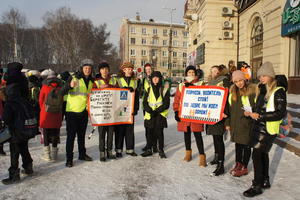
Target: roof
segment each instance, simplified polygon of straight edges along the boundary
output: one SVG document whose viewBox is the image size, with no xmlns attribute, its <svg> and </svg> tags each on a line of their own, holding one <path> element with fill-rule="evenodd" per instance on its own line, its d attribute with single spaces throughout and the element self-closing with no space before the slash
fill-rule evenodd
<svg viewBox="0 0 300 200">
<path fill-rule="evenodd" d="M 124 19 L 130 24 L 137 24 L 144 25 L 159 26 L 170 26 L 170 22 L 157 21 L 149 22 L 151 21 L 142 20 L 136 21 L 138 20 Z M 186 26 L 182 23 L 183 24 L 177 23 L 172 23 L 173 28 L 174 27 L 183 28 Z"/>
</svg>

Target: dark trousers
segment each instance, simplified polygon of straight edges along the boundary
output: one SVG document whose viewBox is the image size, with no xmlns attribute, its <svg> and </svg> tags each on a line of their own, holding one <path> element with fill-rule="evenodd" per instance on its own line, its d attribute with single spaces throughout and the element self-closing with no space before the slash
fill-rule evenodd
<svg viewBox="0 0 300 200">
<path fill-rule="evenodd" d="M 83 111 L 85 112 L 78 113 L 70 112 L 66 112 L 66 123 L 67 135 L 66 148 L 67 160 L 71 160 L 73 159 L 73 155 L 74 141 L 77 134 L 78 149 L 80 158 L 86 154 L 85 141 L 85 137 L 88 120 L 88 115 L 87 111 Z"/>
<path fill-rule="evenodd" d="M 57 147 L 57 145 L 59 141 L 59 139 L 60 129 L 50 128 L 52 129 L 43 129 L 44 146 L 49 146 L 51 142 L 52 144 L 53 147 Z"/>
<path fill-rule="evenodd" d="M 26 169 L 30 166 L 32 166 L 32 163 L 33 161 L 29 152 L 28 145 L 28 141 L 21 141 L 23 142 L 11 143 L 10 144 L 10 153 L 11 165 L 8 171 L 12 175 L 19 172 L 19 155 L 21 155 L 22 159 L 22 166 L 25 170 Z"/>
<path fill-rule="evenodd" d="M 107 151 L 112 151 L 113 142 L 113 138 L 114 126 L 100 126 L 98 127 L 99 137 L 99 150 L 100 152 L 104 152 L 105 150 L 105 142 L 106 140 Z M 107 141 L 106 138 L 106 134 L 107 136 Z"/>
<path fill-rule="evenodd" d="M 124 140 L 125 138 L 126 146 L 126 150 L 133 151 L 134 149 L 135 142 L 134 135 L 134 124 L 126 124 L 124 125 L 119 125 L 115 128 L 117 128 L 116 133 L 116 140 L 115 138 L 116 146 L 116 152 L 120 153 L 121 152 L 123 151 Z"/>
<path fill-rule="evenodd" d="M 254 181 L 258 184 L 262 184 L 264 180 L 265 179 L 269 178 L 269 154 L 262 151 L 259 149 L 254 148 L 253 151 L 252 157 L 253 161 L 254 173 Z"/>
<path fill-rule="evenodd" d="M 157 140 L 159 145 L 159 150 L 162 151 L 164 147 L 164 135 L 163 128 L 146 128 L 146 131 L 148 131 L 147 136 L 146 138 L 147 142 L 146 148 L 148 149 L 152 149 L 152 147 L 157 147 Z"/>
<path fill-rule="evenodd" d="M 203 140 L 201 132 L 194 132 L 194 135 L 196 142 L 199 153 L 200 154 L 204 154 L 204 149 Z M 184 132 L 184 138 L 186 150 L 191 150 L 191 131 L 189 126 L 188 128 L 188 132 Z"/>
<path fill-rule="evenodd" d="M 242 164 L 247 167 L 250 159 L 251 153 L 251 148 L 247 145 L 240 144 L 236 143 L 235 145 L 236 157 L 236 162 L 238 162 Z"/>
<path fill-rule="evenodd" d="M 218 154 L 218 160 L 220 161 L 224 161 L 225 151 L 225 147 L 223 139 L 223 135 L 213 135 L 213 140 L 215 152 L 216 153 Z"/>
</svg>

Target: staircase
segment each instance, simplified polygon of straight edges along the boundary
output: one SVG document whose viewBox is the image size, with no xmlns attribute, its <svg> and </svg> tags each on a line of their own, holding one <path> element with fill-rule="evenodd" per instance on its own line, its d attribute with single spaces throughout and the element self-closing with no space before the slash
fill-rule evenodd
<svg viewBox="0 0 300 200">
<path fill-rule="evenodd" d="M 294 153 L 299 156 L 300 156 L 300 104 L 290 103 L 288 103 L 288 107 L 287 108 L 288 112 L 292 115 L 292 120 L 293 128 L 292 130 L 287 137 L 283 138 L 281 138 L 277 137 L 274 143 L 280 146 L 281 147 L 286 149 Z M 300 95 L 299 98 L 300 100 Z"/>
</svg>

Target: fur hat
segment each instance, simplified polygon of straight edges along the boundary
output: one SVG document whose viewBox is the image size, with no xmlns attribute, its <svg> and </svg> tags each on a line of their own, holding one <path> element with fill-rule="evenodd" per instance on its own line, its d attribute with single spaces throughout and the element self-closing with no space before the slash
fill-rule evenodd
<svg viewBox="0 0 300 200">
<path fill-rule="evenodd" d="M 274 65 L 270 62 L 267 62 L 263 63 L 261 67 L 259 69 L 257 73 L 257 75 L 258 77 L 263 76 L 269 76 L 273 78 L 275 78 L 275 74 L 276 76 L 273 66 Z"/>
<path fill-rule="evenodd" d="M 233 82 L 241 80 L 246 80 L 244 72 L 240 71 L 241 70 L 237 70 L 233 72 L 232 75 L 232 80 Z"/>
<path fill-rule="evenodd" d="M 195 66 L 190 65 L 186 67 L 185 71 L 185 75 L 186 77 L 189 70 L 194 70 L 195 74 L 196 74 L 196 70 Z"/>
<path fill-rule="evenodd" d="M 132 63 L 130 62 L 124 62 L 121 66 L 121 70 L 122 70 L 126 68 L 132 68 L 133 70 L 134 67 Z"/>
</svg>

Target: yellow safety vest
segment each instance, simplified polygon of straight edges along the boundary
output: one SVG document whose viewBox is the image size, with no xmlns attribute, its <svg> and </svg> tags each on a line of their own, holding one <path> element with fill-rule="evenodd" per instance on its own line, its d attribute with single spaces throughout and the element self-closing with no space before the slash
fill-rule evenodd
<svg viewBox="0 0 300 200">
<path fill-rule="evenodd" d="M 148 88 L 150 88 L 150 85 L 152 84 L 150 84 L 148 79 L 146 78 L 145 77 L 143 88 L 144 86 L 144 91 L 148 91 Z"/>
<path fill-rule="evenodd" d="M 95 83 L 98 89 L 99 88 L 100 88 L 101 85 L 105 85 L 105 81 L 101 79 L 97 80 L 96 79 Z M 116 81 L 114 77 L 111 77 L 109 81 L 109 84 L 112 85 L 116 85 Z"/>
<path fill-rule="evenodd" d="M 249 97 L 247 96 L 241 96 L 242 105 L 245 106 L 251 106 L 249 99 Z M 230 106 L 232 105 L 232 94 L 229 94 L 229 98 L 228 99 Z"/>
<path fill-rule="evenodd" d="M 195 86 L 200 86 L 205 84 L 203 84 L 204 82 L 203 81 L 199 81 L 195 83 L 192 84 Z M 183 81 L 182 83 L 179 84 L 179 91 L 182 92 L 182 89 L 184 85 Z"/>
<path fill-rule="evenodd" d="M 137 80 L 133 79 L 133 77 L 130 81 L 130 82 L 129 86 L 123 77 L 122 77 L 118 79 L 117 80 L 117 81 L 119 85 L 121 88 L 128 87 L 133 87 L 131 88 L 136 89 L 137 87 Z"/>
<path fill-rule="evenodd" d="M 87 103 L 87 95 L 91 92 L 93 85 L 92 81 L 89 81 L 88 87 L 87 89 L 83 78 L 81 78 L 78 80 L 77 78 L 73 77 L 78 83 L 79 84 L 68 92 L 67 99 L 66 112 L 78 112 L 76 113 L 82 112 L 86 109 Z"/>
<path fill-rule="evenodd" d="M 168 90 L 169 89 L 164 89 L 162 95 L 161 93 L 157 100 L 155 96 L 155 95 L 151 86 L 150 87 L 148 90 L 149 91 L 148 98 L 147 100 L 149 105 L 152 109 L 153 110 L 157 109 L 159 106 L 163 105 L 163 98 Z M 162 116 L 166 118 L 167 118 L 169 110 L 167 109 L 160 113 L 161 117 Z M 145 113 L 144 119 L 146 120 L 150 120 L 151 118 L 151 117 L 150 113 L 146 112 Z"/>
</svg>

